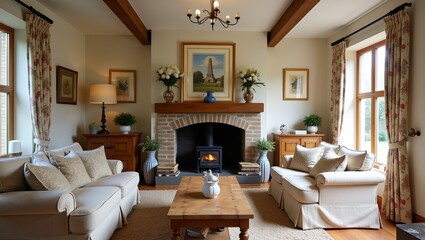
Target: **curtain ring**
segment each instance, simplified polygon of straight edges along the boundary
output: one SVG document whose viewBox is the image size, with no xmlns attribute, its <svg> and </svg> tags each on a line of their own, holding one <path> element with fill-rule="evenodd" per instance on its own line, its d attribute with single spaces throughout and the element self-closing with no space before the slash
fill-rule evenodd
<svg viewBox="0 0 425 240">
<path fill-rule="evenodd" d="M 418 130 L 418 131 L 414 128 L 410 128 L 408 132 L 408 136 L 410 137 L 421 136 L 421 131 Z"/>
</svg>

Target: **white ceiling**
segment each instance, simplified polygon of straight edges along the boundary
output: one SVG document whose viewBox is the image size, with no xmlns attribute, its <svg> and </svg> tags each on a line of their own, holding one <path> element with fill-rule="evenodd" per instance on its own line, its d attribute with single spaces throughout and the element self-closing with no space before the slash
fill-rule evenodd
<svg viewBox="0 0 425 240">
<path fill-rule="evenodd" d="M 286 37 L 299 38 L 328 38 L 337 31 L 388 0 L 321 0 L 289 33 Z M 131 33 L 102 0 L 36 0 L 41 4 L 60 16 L 85 34 L 106 35 L 130 35 Z M 144 23 L 148 30 L 159 29 L 198 30 L 211 31 L 211 26 L 207 23 L 200 25 L 190 23 L 186 15 L 188 7 L 192 9 L 192 14 L 198 7 L 201 11 L 209 8 L 209 0 L 129 0 L 134 9 Z M 241 19 L 237 25 L 226 29 L 217 24 L 214 31 L 254 31 L 269 32 L 286 9 L 291 4 L 292 0 L 219 0 L 222 19 L 228 14 L 233 21 L 236 12 L 240 13 Z"/>
</svg>

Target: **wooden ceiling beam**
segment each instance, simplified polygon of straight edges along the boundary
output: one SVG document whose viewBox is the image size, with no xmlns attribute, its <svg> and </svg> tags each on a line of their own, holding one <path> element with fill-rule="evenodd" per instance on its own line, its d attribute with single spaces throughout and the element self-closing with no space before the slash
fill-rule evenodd
<svg viewBox="0 0 425 240">
<path fill-rule="evenodd" d="M 143 45 L 151 45 L 150 33 L 145 26 L 131 5 L 128 0 L 103 0 L 107 5 L 124 24 Z"/>
<path fill-rule="evenodd" d="M 321 0 L 293 0 L 291 4 L 283 14 L 276 24 L 275 24 L 270 32 L 268 32 L 268 47 L 275 47 L 287 34 L 294 26 L 300 22 L 303 17 Z"/>
</svg>

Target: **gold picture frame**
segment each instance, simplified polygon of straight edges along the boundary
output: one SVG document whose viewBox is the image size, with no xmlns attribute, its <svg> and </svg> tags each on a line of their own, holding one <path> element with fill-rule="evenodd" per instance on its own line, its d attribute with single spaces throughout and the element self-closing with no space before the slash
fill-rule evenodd
<svg viewBox="0 0 425 240">
<path fill-rule="evenodd" d="M 283 100 L 308 100 L 309 96 L 309 69 L 299 68 L 283 68 Z"/>
<path fill-rule="evenodd" d="M 136 70 L 122 70 L 110 69 L 109 72 L 109 83 L 115 86 L 116 86 L 117 94 L 117 103 L 136 103 Z"/>
<path fill-rule="evenodd" d="M 76 105 L 77 103 L 78 76 L 78 72 L 58 65 L 56 67 L 56 102 L 62 104 L 69 104 Z"/>
<path fill-rule="evenodd" d="M 207 91 L 212 91 L 217 101 L 229 102 L 233 102 L 234 100 L 235 64 L 235 43 L 216 43 L 182 42 L 182 67 L 184 74 L 181 84 L 181 102 L 185 102 L 190 101 L 194 102 L 198 101 L 202 101 Z"/>
</svg>

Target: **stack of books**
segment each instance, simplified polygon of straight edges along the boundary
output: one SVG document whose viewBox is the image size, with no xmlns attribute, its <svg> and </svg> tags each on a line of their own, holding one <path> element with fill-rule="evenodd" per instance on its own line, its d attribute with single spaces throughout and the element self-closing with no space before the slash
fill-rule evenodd
<svg viewBox="0 0 425 240">
<path fill-rule="evenodd" d="M 208 226 L 207 228 L 187 228 L 186 231 L 186 235 L 191 238 L 202 238 L 202 239 L 206 237 L 209 231 L 209 230 Z"/>
<path fill-rule="evenodd" d="M 178 163 L 174 164 L 175 163 L 160 163 L 157 167 L 157 173 L 156 171 L 157 176 L 173 176 L 177 177 L 180 173 L 180 170 L 178 170 Z"/>
<path fill-rule="evenodd" d="M 260 175 L 260 168 L 259 164 L 251 162 L 239 162 L 239 170 L 238 174 L 241 175 L 247 175 L 245 176 L 252 175 Z"/>
</svg>

